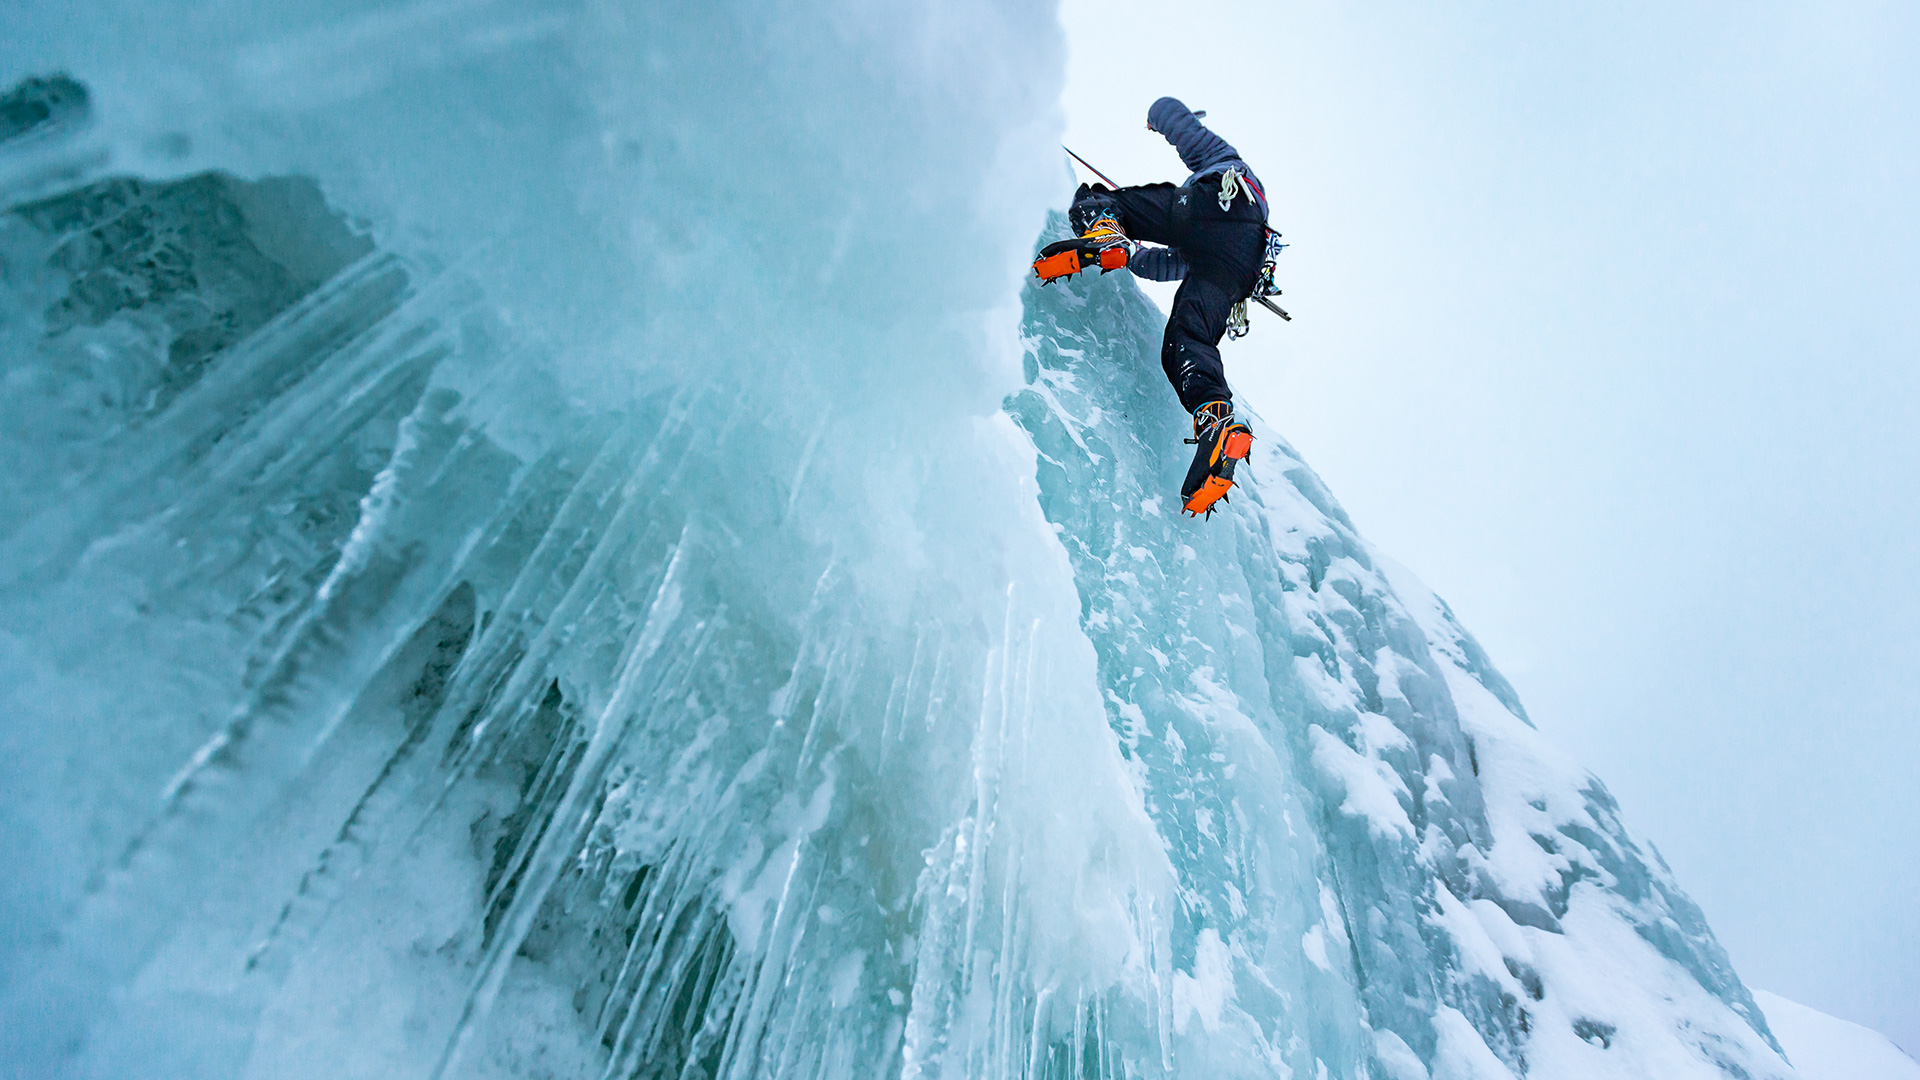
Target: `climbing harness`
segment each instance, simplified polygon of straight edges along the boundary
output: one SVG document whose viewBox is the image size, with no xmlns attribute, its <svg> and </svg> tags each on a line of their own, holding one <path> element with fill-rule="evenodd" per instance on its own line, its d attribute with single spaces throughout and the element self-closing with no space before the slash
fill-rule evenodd
<svg viewBox="0 0 1920 1080">
<path fill-rule="evenodd" d="M 1264 260 L 1254 288 L 1248 297 L 1237 302 L 1230 312 L 1227 323 L 1227 334 L 1232 340 L 1244 337 L 1250 330 L 1247 305 L 1249 300 L 1259 303 L 1286 321 L 1291 321 L 1291 315 L 1268 298 L 1282 294 L 1276 282 L 1276 261 L 1278 256 L 1288 245 L 1281 240 L 1281 234 L 1269 228 L 1265 230 L 1266 243 Z"/>
<path fill-rule="evenodd" d="M 1242 175 L 1239 167 L 1229 167 L 1221 175 L 1219 206 L 1223 212 L 1229 211 L 1234 200 L 1240 194 L 1242 187 Z M 1249 201 L 1255 201 L 1255 197 L 1249 184 L 1247 194 Z"/>
<path fill-rule="evenodd" d="M 1230 339 L 1237 340 L 1245 336 L 1250 330 L 1248 311 L 1248 300 L 1244 298 L 1234 304 L 1230 312 L 1226 326 L 1226 333 Z"/>
<path fill-rule="evenodd" d="M 1220 173 L 1219 207 L 1224 212 L 1229 211 L 1235 199 L 1244 192 L 1249 203 L 1257 207 L 1265 207 L 1265 194 L 1259 183 L 1239 165 L 1230 166 Z"/>
</svg>

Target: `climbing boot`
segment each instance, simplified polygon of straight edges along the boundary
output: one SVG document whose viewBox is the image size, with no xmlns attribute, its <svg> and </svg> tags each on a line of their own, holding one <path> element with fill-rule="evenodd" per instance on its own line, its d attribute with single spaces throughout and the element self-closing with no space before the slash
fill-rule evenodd
<svg viewBox="0 0 1920 1080">
<path fill-rule="evenodd" d="M 1194 412 L 1194 438 L 1187 441 L 1196 445 L 1196 451 L 1181 491 L 1184 512 L 1196 516 L 1210 516 L 1216 504 L 1224 499 L 1232 486 L 1235 466 L 1249 455 L 1253 436 L 1247 426 L 1233 418 L 1230 402 L 1221 400 L 1206 403 Z"/>
<path fill-rule="evenodd" d="M 1069 211 L 1070 222 L 1079 234 L 1074 238 L 1057 242 L 1044 247 L 1032 266 L 1043 285 L 1098 265 L 1103 273 L 1126 267 L 1135 245 L 1126 235 L 1119 221 L 1118 204 L 1103 190 L 1078 197 Z"/>
</svg>

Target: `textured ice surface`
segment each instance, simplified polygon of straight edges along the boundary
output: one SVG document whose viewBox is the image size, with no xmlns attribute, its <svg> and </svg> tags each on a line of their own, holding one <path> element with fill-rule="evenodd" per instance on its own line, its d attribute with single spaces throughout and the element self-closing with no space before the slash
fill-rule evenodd
<svg viewBox="0 0 1920 1080">
<path fill-rule="evenodd" d="M 1594 780 L 1543 743 L 1484 654 L 1435 597 L 1373 553 L 1282 438 L 1261 426 L 1247 485 L 1206 525 L 1175 515 L 1182 420 L 1156 366 L 1159 316 L 1122 274 L 1022 293 L 1017 279 L 1066 177 L 1052 142 L 1060 39 L 1046 10 L 839 3 L 658 11 L 612 4 L 24 7 L 0 50 L 10 90 L 0 107 L 0 687 L 0 1064 L 14 1076 L 1279 1077 L 1790 1077 L 1704 921 Z"/>
</svg>

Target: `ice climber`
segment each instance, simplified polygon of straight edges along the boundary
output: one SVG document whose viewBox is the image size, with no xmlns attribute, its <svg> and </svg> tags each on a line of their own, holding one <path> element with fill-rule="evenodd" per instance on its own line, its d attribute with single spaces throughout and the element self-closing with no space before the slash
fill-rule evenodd
<svg viewBox="0 0 1920 1080">
<path fill-rule="evenodd" d="M 1181 185 L 1159 183 L 1110 189 L 1103 185 L 1081 185 L 1067 214 L 1078 237 L 1046 246 L 1034 266 L 1043 283 L 1097 265 L 1104 271 L 1124 267 L 1152 281 L 1181 281 L 1163 338 L 1162 365 L 1183 406 L 1193 415 L 1196 452 L 1180 492 L 1184 509 L 1191 514 L 1209 514 L 1232 486 L 1234 465 L 1249 454 L 1252 438 L 1248 427 L 1235 419 L 1218 345 L 1238 304 L 1253 293 L 1268 255 L 1267 204 L 1262 187 L 1234 148 L 1202 124 L 1199 116 L 1174 97 L 1161 97 L 1148 109 L 1147 126 L 1174 146 L 1191 174 Z"/>
</svg>

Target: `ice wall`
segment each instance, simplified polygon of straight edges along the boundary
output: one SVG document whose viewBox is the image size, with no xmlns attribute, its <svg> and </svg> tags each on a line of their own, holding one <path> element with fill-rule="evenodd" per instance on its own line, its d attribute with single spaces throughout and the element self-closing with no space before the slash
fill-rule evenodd
<svg viewBox="0 0 1920 1080">
<path fill-rule="evenodd" d="M 1180 420 L 1155 366 L 1157 315 L 1122 276 L 1020 293 L 1022 266 L 1066 177 L 1052 144 L 1060 38 L 1047 10 L 837 3 L 651 10 L 618 4 L 26 5 L 0 48 L 0 449 L 0 893 L 0 1067 L 17 1076 L 174 1076 L 1786 1077 L 1757 1013 L 1690 903 L 1622 828 L 1603 788 L 1542 745 L 1473 641 L 1416 582 L 1392 582 L 1308 470 L 1264 428 L 1253 482 L 1225 516 L 1197 526 L 1172 515 Z"/>
<path fill-rule="evenodd" d="M 1185 425 L 1156 375 L 1161 316 L 1120 275 L 1027 292 L 1028 387 L 1007 404 L 1036 441 L 1041 504 L 1069 550 L 1113 725 L 1182 886 L 1182 919 L 1174 939 L 1224 942 L 1231 1023 L 1208 1024 L 1211 1045 L 1334 996 L 1314 979 L 1335 976 L 1354 987 L 1375 1077 L 1787 1077 L 1761 1015 L 1699 913 L 1655 853 L 1628 833 L 1605 786 L 1542 740 L 1510 687 L 1440 599 L 1361 540 L 1331 495 L 1283 439 L 1258 422 L 1251 474 L 1226 513 L 1200 528 L 1173 515 Z"/>
</svg>

